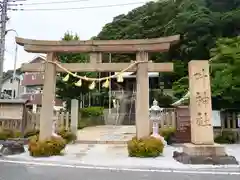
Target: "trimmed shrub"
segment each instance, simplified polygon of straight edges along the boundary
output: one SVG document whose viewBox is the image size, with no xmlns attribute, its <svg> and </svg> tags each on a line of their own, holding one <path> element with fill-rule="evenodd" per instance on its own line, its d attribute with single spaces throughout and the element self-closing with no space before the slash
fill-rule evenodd
<svg viewBox="0 0 240 180">
<path fill-rule="evenodd" d="M 163 153 L 164 145 L 161 140 L 157 139 L 153 137 L 148 137 L 140 139 L 138 139 L 135 137 L 131 139 L 133 140 L 128 141 L 128 145 L 127 143 L 128 149 L 128 153 L 130 157 L 157 157 L 161 155 Z"/>
<path fill-rule="evenodd" d="M 22 137 L 22 133 L 19 131 L 13 131 L 13 138 L 21 138 Z"/>
<path fill-rule="evenodd" d="M 86 107 L 88 108 L 84 108 L 80 109 L 81 117 L 86 118 L 95 117 L 102 116 L 103 114 L 103 112 L 104 108 L 102 107 Z"/>
<path fill-rule="evenodd" d="M 65 130 L 64 129 L 59 131 L 56 133 L 62 137 L 62 138 L 66 140 L 66 143 L 70 143 L 75 141 L 77 138 L 77 136 L 73 133 L 71 131 Z"/>
<path fill-rule="evenodd" d="M 29 130 L 31 131 L 26 131 L 24 134 L 24 138 L 28 138 L 36 135 L 39 135 L 39 130 Z"/>
<path fill-rule="evenodd" d="M 93 125 L 92 124 L 90 120 L 85 118 L 80 118 L 78 121 L 78 129 L 82 129 L 86 127 Z"/>
<path fill-rule="evenodd" d="M 0 130 L 0 140 L 6 140 L 10 138 L 17 138 L 21 137 L 21 132 L 15 131 L 8 129 L 4 129 Z"/>
<path fill-rule="evenodd" d="M 104 121 L 103 113 L 104 109 L 103 107 L 86 107 L 88 108 L 84 108 L 80 109 L 81 117 L 79 120 L 78 125 L 78 129 L 81 129 L 86 127 L 100 125 L 104 125 L 105 122 Z"/>
<path fill-rule="evenodd" d="M 29 146 L 28 150 L 29 150 L 31 156 L 36 157 L 46 157 L 58 155 L 61 155 L 61 151 L 65 148 L 66 144 L 66 142 L 63 138 L 59 137 L 52 137 L 44 141 L 40 141 L 38 140 L 38 136 L 35 136 L 31 137 L 29 142 Z"/>
<path fill-rule="evenodd" d="M 76 140 L 76 135 L 70 131 L 62 129 L 63 130 L 60 130 L 56 133 L 59 135 L 64 139 L 66 140 L 66 143 L 68 143 L 72 142 Z M 33 136 L 38 136 L 39 134 L 39 130 L 31 130 L 33 131 L 28 131 L 24 134 L 24 138 L 31 138 Z"/>
<path fill-rule="evenodd" d="M 105 125 L 104 118 L 100 116 L 100 117 L 84 118 L 79 119 L 78 124 L 78 129 L 83 129 L 83 128 L 92 126 Z"/>
<path fill-rule="evenodd" d="M 216 136 L 217 137 L 213 140 L 217 143 L 222 144 L 233 144 L 237 142 L 237 138 L 234 134 L 234 132 L 228 131 L 223 131 L 220 135 Z"/>
<path fill-rule="evenodd" d="M 161 128 L 159 129 L 159 133 L 163 138 L 164 136 L 164 138 L 167 143 L 168 145 L 169 143 L 169 145 L 173 143 L 173 140 L 172 139 L 176 131 L 176 129 L 174 128 L 168 127 L 170 128 Z"/>
</svg>

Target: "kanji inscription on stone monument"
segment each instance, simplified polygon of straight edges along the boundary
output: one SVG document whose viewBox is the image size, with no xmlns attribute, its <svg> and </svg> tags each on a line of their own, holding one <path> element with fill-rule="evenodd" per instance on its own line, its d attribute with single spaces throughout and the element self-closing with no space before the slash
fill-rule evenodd
<svg viewBox="0 0 240 180">
<path fill-rule="evenodd" d="M 210 87 L 209 70 L 209 62 L 204 60 L 194 60 L 189 62 L 189 79 L 190 101 L 190 105 L 191 127 L 191 133 L 192 143 L 200 145 L 203 144 L 213 144 L 214 142 L 213 137 L 212 116 L 211 91 Z"/>
<path fill-rule="evenodd" d="M 199 112 L 196 119 L 196 122 L 198 126 L 211 126 L 210 119 L 208 116 L 209 115 L 205 112 L 203 115 L 201 112 Z"/>
<path fill-rule="evenodd" d="M 202 92 L 196 92 L 196 99 L 198 106 L 204 105 L 206 107 L 210 100 L 210 98 L 211 97 L 207 96 L 207 92 L 205 90 L 204 92 L 200 93 Z"/>
<path fill-rule="evenodd" d="M 194 75 L 196 79 L 196 80 L 203 79 L 206 77 L 208 77 L 208 75 L 206 73 L 205 69 L 201 69 L 201 71 L 199 72 L 194 73 Z"/>
</svg>

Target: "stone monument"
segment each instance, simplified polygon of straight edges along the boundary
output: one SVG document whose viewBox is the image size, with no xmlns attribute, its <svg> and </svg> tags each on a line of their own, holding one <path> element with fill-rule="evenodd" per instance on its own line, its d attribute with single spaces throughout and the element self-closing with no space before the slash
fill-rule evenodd
<svg viewBox="0 0 240 180">
<path fill-rule="evenodd" d="M 236 158 L 227 156 L 224 146 L 214 143 L 214 135 L 212 121 L 212 113 L 211 92 L 211 88 L 209 70 L 209 62 L 206 60 L 193 60 L 189 62 L 189 80 L 190 102 L 190 111 L 191 133 L 191 143 L 187 143 L 183 145 L 183 153 L 174 152 L 174 158 L 179 161 L 186 164 L 237 164 Z"/>
<path fill-rule="evenodd" d="M 11 155 L 20 154 L 25 152 L 24 143 L 24 142 L 12 140 L 8 140 L 2 143 L 2 147 L 0 149 L 0 157 L 3 156 Z"/>
</svg>

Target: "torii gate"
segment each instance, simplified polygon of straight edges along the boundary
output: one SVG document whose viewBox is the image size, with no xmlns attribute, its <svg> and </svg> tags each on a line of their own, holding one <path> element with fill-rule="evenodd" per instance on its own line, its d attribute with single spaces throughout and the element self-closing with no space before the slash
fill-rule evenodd
<svg viewBox="0 0 240 180">
<path fill-rule="evenodd" d="M 173 72 L 173 63 L 153 63 L 148 61 L 148 52 L 165 52 L 169 50 L 171 44 L 179 42 L 180 36 L 178 35 L 168 37 L 149 39 L 121 40 L 99 40 L 77 41 L 51 41 L 27 39 L 16 37 L 16 43 L 24 47 L 25 51 L 33 53 L 47 53 L 47 61 L 57 61 L 56 53 L 63 52 L 86 53 L 90 53 L 90 63 L 61 63 L 61 66 L 72 72 L 118 72 L 128 67 L 132 63 L 102 63 L 102 53 L 136 53 L 136 61 L 144 61 L 148 63 L 140 63 L 128 70 L 128 72 L 136 71 L 137 92 L 136 93 L 136 127 L 137 131 L 136 133 L 138 138 L 144 137 L 150 135 L 149 108 L 149 81 L 148 72 Z M 26 64 L 22 64 L 21 71 L 26 72 L 44 72 L 44 83 L 42 101 L 42 106 L 40 114 L 40 139 L 44 139 L 50 137 L 52 132 L 52 127 L 53 107 L 52 103 L 55 98 L 56 76 L 56 72 L 63 72 L 63 70 L 59 68 L 53 63 L 45 63 L 45 67 L 40 63 L 30 63 Z"/>
</svg>

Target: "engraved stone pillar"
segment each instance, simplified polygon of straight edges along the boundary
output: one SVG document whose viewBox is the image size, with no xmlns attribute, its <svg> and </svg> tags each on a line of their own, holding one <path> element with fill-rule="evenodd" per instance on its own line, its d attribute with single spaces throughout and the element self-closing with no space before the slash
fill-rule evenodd
<svg viewBox="0 0 240 180">
<path fill-rule="evenodd" d="M 137 85 L 136 100 L 135 105 L 136 103 L 136 112 L 135 116 L 136 122 L 136 130 L 137 138 L 140 138 L 145 137 L 150 135 L 150 130 L 149 111 L 149 86 L 148 67 L 148 63 L 140 63 L 137 68 L 137 72 L 136 81 Z M 148 53 L 146 52 L 138 52 L 136 57 L 137 61 L 147 61 L 148 59 Z"/>
<path fill-rule="evenodd" d="M 233 157 L 226 155 L 225 149 L 223 145 L 215 144 L 214 141 L 214 136 L 212 122 L 212 115 L 211 94 L 211 90 L 209 70 L 209 62 L 206 60 L 194 60 L 189 62 L 189 80 L 190 102 L 191 140 L 192 143 L 187 143 L 183 145 L 182 153 L 174 152 L 174 156 L 173 156 L 176 160 L 185 164 L 212 164 L 216 165 L 231 164 L 238 164 L 237 160 Z"/>
<path fill-rule="evenodd" d="M 191 140 L 193 144 L 200 145 L 209 145 L 214 144 L 214 136 L 212 122 L 212 115 L 211 92 L 211 88 L 209 72 L 209 62 L 206 60 L 193 60 L 189 62 L 189 79 L 190 101 L 190 105 L 191 127 Z"/>
</svg>

